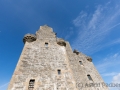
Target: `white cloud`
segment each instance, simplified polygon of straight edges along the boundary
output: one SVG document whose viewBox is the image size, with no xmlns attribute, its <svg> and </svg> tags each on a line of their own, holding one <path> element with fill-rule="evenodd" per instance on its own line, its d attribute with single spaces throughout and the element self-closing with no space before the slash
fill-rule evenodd
<svg viewBox="0 0 120 90">
<path fill-rule="evenodd" d="M 120 73 L 116 75 L 113 77 L 113 82 L 116 83 L 120 83 Z"/>
<path fill-rule="evenodd" d="M 90 14 L 84 11 L 81 11 L 79 15 L 76 19 L 73 20 L 73 24 L 80 29 L 78 30 L 78 34 L 77 38 L 74 41 L 73 45 L 72 46 L 76 48 L 85 53 L 93 53 L 102 48 L 106 46 L 106 43 L 102 43 L 110 32 L 116 27 L 120 25 L 119 19 L 118 21 L 117 19 L 119 18 L 120 12 L 120 5 L 119 7 L 120 2 L 118 2 L 114 5 L 111 6 L 111 2 L 106 3 L 108 4 L 102 5 L 97 6 L 97 7 L 93 14 Z M 114 42 L 114 40 L 111 41 Z"/>
<path fill-rule="evenodd" d="M 110 90 L 120 90 L 120 73 L 119 73 L 113 76 L 113 80 L 112 80 L 112 83 L 114 83 L 115 85 L 118 85 L 118 86 L 115 86 L 115 87 L 110 87 Z M 118 85 L 119 84 L 119 85 Z"/>
</svg>

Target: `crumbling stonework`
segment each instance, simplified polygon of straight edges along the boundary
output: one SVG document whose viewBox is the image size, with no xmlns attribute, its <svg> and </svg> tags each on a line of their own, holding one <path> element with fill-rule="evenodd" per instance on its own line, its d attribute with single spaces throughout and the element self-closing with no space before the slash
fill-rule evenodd
<svg viewBox="0 0 120 90">
<path fill-rule="evenodd" d="M 89 57 L 81 53 L 76 50 L 73 52 L 69 44 L 69 42 L 65 41 L 62 39 L 56 37 L 56 35 L 51 28 L 45 25 L 46 26 L 41 26 L 39 30 L 36 33 L 36 35 L 30 34 L 24 35 L 26 36 L 22 39 L 25 44 L 21 55 L 15 70 L 9 85 L 8 90 L 108 90 L 108 88 L 104 86 L 104 88 L 102 85 L 98 86 L 89 86 L 85 84 L 94 83 L 103 83 L 103 81 L 97 70 L 95 68 L 92 62 L 92 59 Z"/>
</svg>

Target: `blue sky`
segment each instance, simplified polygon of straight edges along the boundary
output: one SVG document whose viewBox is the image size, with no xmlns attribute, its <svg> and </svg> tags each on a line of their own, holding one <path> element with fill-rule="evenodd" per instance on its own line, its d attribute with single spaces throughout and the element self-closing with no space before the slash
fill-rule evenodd
<svg viewBox="0 0 120 90">
<path fill-rule="evenodd" d="M 0 90 L 6 90 L 6 86 L 7 87 L 13 73 L 21 52 L 24 45 L 22 41 L 23 36 L 27 33 L 32 33 L 34 34 L 39 28 L 39 26 L 46 24 L 54 29 L 54 32 L 56 32 L 58 37 L 64 38 L 65 40 L 69 41 L 72 47 L 72 49 L 76 49 L 85 54 L 92 57 L 93 58 L 93 62 L 104 80 L 107 83 L 115 82 L 116 83 L 120 83 L 120 68 L 119 70 L 120 62 L 120 0 L 0 0 L 0 55 Z M 111 88 L 111 90 L 117 90 L 117 88 Z"/>
</svg>

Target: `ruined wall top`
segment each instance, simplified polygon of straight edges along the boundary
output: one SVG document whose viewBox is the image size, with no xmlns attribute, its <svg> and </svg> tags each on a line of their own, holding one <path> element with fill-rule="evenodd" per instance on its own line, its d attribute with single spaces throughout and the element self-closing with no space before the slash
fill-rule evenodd
<svg viewBox="0 0 120 90">
<path fill-rule="evenodd" d="M 56 42 L 57 44 L 61 46 L 65 46 L 67 48 L 66 46 L 67 44 L 65 40 L 61 38 L 57 38 L 56 35 L 56 34 L 51 27 L 50 27 L 46 25 L 42 26 L 40 26 L 39 30 L 38 28 L 38 32 L 37 30 L 35 35 L 33 34 L 26 34 L 23 39 L 24 44 L 26 42 L 33 42 L 37 40 L 44 41 L 48 41 L 52 43 Z M 74 50 L 73 53 L 74 53 L 78 56 L 85 56 L 88 61 L 91 62 L 92 62 L 92 58 L 89 57 L 83 54 L 77 50 Z M 69 48 L 71 48 L 70 46 Z"/>
<path fill-rule="evenodd" d="M 52 31 L 54 30 L 50 27 L 46 25 L 42 26 L 40 26 L 40 27 L 34 36 L 34 34 L 26 34 L 23 39 L 24 44 L 27 40 L 27 42 L 32 42 L 38 40 L 48 39 L 52 41 L 55 41 L 56 39 L 56 33 Z"/>
<path fill-rule="evenodd" d="M 47 25 L 42 25 L 44 26 L 40 26 L 39 30 L 37 32 L 41 31 L 48 32 L 53 32 L 53 29 Z"/>
<path fill-rule="evenodd" d="M 52 28 L 46 25 L 42 26 L 41 25 L 39 29 L 36 33 L 37 39 L 42 39 L 45 38 L 43 39 L 50 38 L 55 38 L 56 36 L 56 34 L 54 33 Z"/>
</svg>

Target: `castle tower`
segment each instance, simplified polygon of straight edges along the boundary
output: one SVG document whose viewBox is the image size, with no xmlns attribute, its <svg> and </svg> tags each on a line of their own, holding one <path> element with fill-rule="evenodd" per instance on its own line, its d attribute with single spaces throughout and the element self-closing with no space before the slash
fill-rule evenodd
<svg viewBox="0 0 120 90">
<path fill-rule="evenodd" d="M 91 58 L 83 54 L 76 50 L 72 51 L 71 47 L 68 42 L 62 39 L 56 37 L 56 34 L 54 33 L 52 28 L 45 25 L 43 26 L 41 26 L 39 30 L 36 33 L 36 35 L 30 34 L 26 34 L 23 39 L 24 44 L 25 44 L 19 60 L 11 80 L 9 85 L 8 90 L 108 90 L 108 88 L 100 84 L 104 83 L 104 82 L 96 69 L 93 64 Z M 91 83 L 98 84 L 90 87 Z"/>
</svg>

